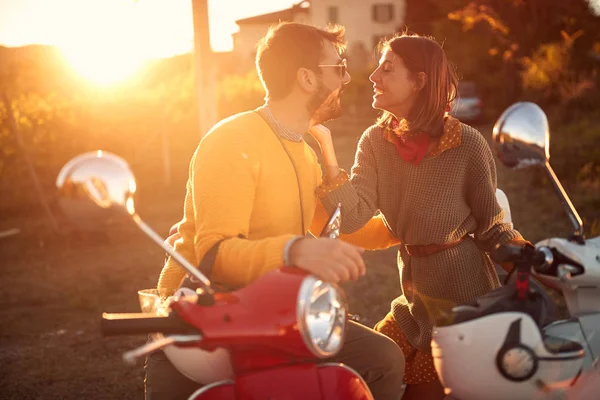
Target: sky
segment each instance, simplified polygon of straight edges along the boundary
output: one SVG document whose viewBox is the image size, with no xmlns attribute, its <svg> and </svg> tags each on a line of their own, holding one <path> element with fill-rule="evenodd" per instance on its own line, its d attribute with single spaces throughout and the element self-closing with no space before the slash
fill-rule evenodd
<svg viewBox="0 0 600 400">
<path fill-rule="evenodd" d="M 0 45 L 13 47 L 36 43 L 56 45 L 60 47 L 71 49 L 86 45 L 101 46 L 105 45 L 127 47 L 136 51 L 138 57 L 163 57 L 187 52 L 192 49 L 193 39 L 191 6 L 192 0 L 0 0 Z M 230 51 L 232 46 L 231 34 L 238 29 L 235 20 L 287 8 L 300 0 L 208 0 L 210 23 L 211 44 L 214 51 Z M 600 0 L 588 0 L 592 9 L 600 15 Z"/>
<path fill-rule="evenodd" d="M 168 57 L 193 51 L 192 0 L 0 0 L 0 45 L 15 47 L 31 44 L 43 44 L 58 46 L 77 73 L 98 83 L 109 84 L 122 81 L 134 75 L 146 60 Z M 235 20 L 288 8 L 301 0 L 207 0 L 209 11 L 209 27 L 213 51 L 230 51 L 233 45 L 231 35 L 238 30 Z M 600 15 L 600 0 L 588 0 L 593 10 Z"/>
<path fill-rule="evenodd" d="M 192 0 L 0 0 L 0 45 L 12 47 L 30 44 L 48 44 L 70 49 L 89 45 L 102 46 L 107 45 L 128 47 L 136 51 L 139 57 L 165 57 L 190 51 L 193 44 L 192 14 L 191 9 Z M 211 45 L 215 51 L 229 51 L 232 46 L 231 34 L 238 30 L 234 20 L 288 8 L 299 0 L 208 0 L 210 24 Z"/>
</svg>

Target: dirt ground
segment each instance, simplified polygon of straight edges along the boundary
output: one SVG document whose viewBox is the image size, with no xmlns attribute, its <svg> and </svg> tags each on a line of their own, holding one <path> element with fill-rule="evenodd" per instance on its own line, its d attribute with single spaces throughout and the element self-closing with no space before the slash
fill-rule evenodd
<svg viewBox="0 0 600 400">
<path fill-rule="evenodd" d="M 145 337 L 102 338 L 98 332 L 101 312 L 138 312 L 136 290 L 154 286 L 162 264 L 163 251 L 131 225 L 102 234 L 94 233 L 76 234 L 53 237 L 45 226 L 43 215 L 33 211 L 29 216 L 2 216 L 0 230 L 17 227 L 22 230 L 20 234 L 0 240 L 0 399 L 143 399 L 143 370 L 141 365 L 131 367 L 121 361 L 122 352 L 144 342 Z M 546 236 L 564 236 L 569 233 L 568 221 L 557 199 L 553 196 L 546 181 L 541 188 L 531 186 L 530 171 L 509 171 L 499 166 L 499 186 L 505 190 L 511 202 L 516 227 L 527 237 L 534 241 Z M 344 285 L 351 303 L 351 312 L 362 314 L 369 326 L 387 313 L 391 299 L 399 294 L 398 273 L 395 264 L 395 250 L 366 254 L 369 274 L 358 282 Z M 160 233 L 165 233 L 173 222 L 179 219 L 183 196 L 170 197 L 147 193 L 140 207 L 140 215 Z M 353 121 L 338 126 L 342 129 L 351 129 L 357 133 L 335 136 L 341 164 L 347 168 L 351 165 L 355 147 L 360 131 Z M 482 132 L 489 137 L 492 126 L 481 126 Z"/>
</svg>

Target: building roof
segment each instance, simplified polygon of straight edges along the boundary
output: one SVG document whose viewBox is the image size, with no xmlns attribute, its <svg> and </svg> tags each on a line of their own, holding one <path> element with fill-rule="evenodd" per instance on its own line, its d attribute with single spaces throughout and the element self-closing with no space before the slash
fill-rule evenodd
<svg viewBox="0 0 600 400">
<path fill-rule="evenodd" d="M 308 5 L 310 1 L 302 1 L 298 3 L 287 9 L 270 13 L 255 16 L 234 21 L 239 25 L 265 24 L 266 23 L 276 23 L 282 21 L 294 21 L 295 14 L 304 13 L 308 13 L 309 11 Z"/>
</svg>

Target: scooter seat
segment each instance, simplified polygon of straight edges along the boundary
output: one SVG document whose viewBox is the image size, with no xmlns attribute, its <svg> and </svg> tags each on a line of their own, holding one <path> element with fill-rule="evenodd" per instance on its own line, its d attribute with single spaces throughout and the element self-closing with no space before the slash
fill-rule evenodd
<svg viewBox="0 0 600 400">
<path fill-rule="evenodd" d="M 576 352 L 580 352 L 584 351 L 583 346 L 579 343 L 565 338 L 548 335 L 543 335 L 543 341 L 545 346 L 548 351 L 554 354 L 569 353 Z"/>
</svg>

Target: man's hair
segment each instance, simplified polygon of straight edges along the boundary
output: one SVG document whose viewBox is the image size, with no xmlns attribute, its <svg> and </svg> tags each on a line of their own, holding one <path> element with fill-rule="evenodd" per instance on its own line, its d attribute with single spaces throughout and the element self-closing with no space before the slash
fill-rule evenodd
<svg viewBox="0 0 600 400">
<path fill-rule="evenodd" d="M 434 137 L 441 136 L 443 132 L 443 119 L 448 106 L 457 96 L 457 78 L 453 67 L 448 61 L 442 48 L 433 38 L 403 33 L 382 42 L 379 46 L 381 51 L 390 50 L 397 56 L 401 58 L 404 64 L 414 78 L 421 72 L 425 72 L 426 78 L 425 86 L 420 91 L 409 116 L 400 122 L 400 129 L 410 132 L 425 132 Z M 390 127 L 393 115 L 386 111 L 382 115 L 377 122 L 379 126 Z"/>
<path fill-rule="evenodd" d="M 344 52 L 346 43 L 344 38 L 345 28 L 338 25 L 331 25 L 324 29 L 320 29 L 313 26 L 291 22 L 282 22 L 270 27 L 268 33 L 258 42 L 256 57 L 256 68 L 266 93 L 266 100 L 277 100 L 285 97 L 291 92 L 299 68 L 309 68 L 319 73 L 318 66 L 326 41 L 332 43 L 340 54 Z"/>
</svg>

